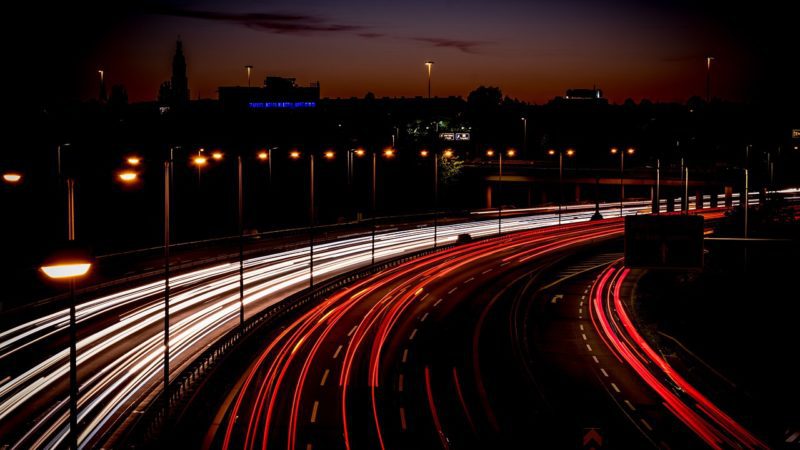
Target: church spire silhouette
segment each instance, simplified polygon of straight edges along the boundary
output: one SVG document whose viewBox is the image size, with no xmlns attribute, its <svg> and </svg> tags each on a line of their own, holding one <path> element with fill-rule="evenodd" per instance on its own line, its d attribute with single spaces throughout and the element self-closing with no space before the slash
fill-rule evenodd
<svg viewBox="0 0 800 450">
<path fill-rule="evenodd" d="M 189 98 L 188 80 L 186 72 L 186 64 L 181 37 L 179 36 L 176 42 L 176 50 L 173 58 L 172 67 L 172 75 L 171 82 L 172 98 L 175 103 L 183 103 L 188 102 Z"/>
</svg>

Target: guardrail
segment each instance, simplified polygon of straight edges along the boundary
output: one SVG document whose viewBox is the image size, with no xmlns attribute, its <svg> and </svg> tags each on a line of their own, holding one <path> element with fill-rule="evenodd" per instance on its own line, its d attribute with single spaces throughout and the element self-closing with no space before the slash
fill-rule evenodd
<svg viewBox="0 0 800 450">
<path fill-rule="evenodd" d="M 451 248 L 457 244 L 449 244 L 408 254 L 367 268 L 357 269 L 321 283 L 312 290 L 306 290 L 292 295 L 246 320 L 243 326 L 232 329 L 214 343 L 170 381 L 167 393 L 161 392 L 150 401 L 142 415 L 125 430 L 119 440 L 120 445 L 112 444 L 117 447 L 128 448 L 151 448 L 182 410 L 197 387 L 236 347 L 288 314 L 299 310 L 358 280 L 378 272 L 401 264 L 416 258 Z M 498 238 L 494 236 L 486 239 Z"/>
</svg>

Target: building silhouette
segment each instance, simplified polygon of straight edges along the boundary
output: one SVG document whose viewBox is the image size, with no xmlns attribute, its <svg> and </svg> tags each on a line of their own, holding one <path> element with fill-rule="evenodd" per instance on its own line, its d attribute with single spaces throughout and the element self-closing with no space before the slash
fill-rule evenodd
<svg viewBox="0 0 800 450">
<path fill-rule="evenodd" d="M 172 63 L 172 72 L 171 81 L 165 81 L 161 86 L 159 92 L 159 102 L 171 106 L 176 107 L 184 105 L 189 102 L 190 94 L 188 87 L 187 68 L 182 43 L 180 37 L 176 42 L 176 49 Z"/>
</svg>

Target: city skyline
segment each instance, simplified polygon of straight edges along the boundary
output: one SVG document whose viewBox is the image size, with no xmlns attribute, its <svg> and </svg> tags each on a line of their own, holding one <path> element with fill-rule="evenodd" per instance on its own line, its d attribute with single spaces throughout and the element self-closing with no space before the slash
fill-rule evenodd
<svg viewBox="0 0 800 450">
<path fill-rule="evenodd" d="M 156 100 L 159 85 L 169 77 L 175 38 L 184 40 L 191 98 L 216 98 L 218 86 L 247 85 L 246 65 L 252 65 L 252 80 L 258 86 L 266 75 L 294 77 L 302 84 L 321 81 L 321 97 L 362 97 L 369 91 L 380 97 L 425 96 L 427 91 L 426 60 L 434 60 L 432 90 L 433 96 L 465 96 L 479 85 L 499 86 L 508 97 L 541 104 L 571 88 L 598 86 L 614 104 L 626 99 L 683 102 L 693 96 L 706 97 L 706 58 L 712 55 L 712 96 L 736 102 L 765 99 L 791 76 L 784 70 L 770 70 L 786 63 L 770 57 L 768 45 L 781 35 L 780 17 L 768 19 L 755 12 L 745 26 L 743 12 L 682 4 L 648 4 L 598 5 L 581 1 L 528 3 L 505 1 L 488 5 L 481 2 L 404 3 L 402 7 L 383 2 L 353 2 L 335 7 L 314 0 L 302 2 L 275 2 L 269 5 L 241 1 L 222 5 L 209 2 L 160 2 L 141 7 L 125 7 L 110 14 L 106 22 L 65 39 L 82 41 L 84 55 L 65 62 L 68 72 L 60 93 L 86 100 L 97 96 L 97 69 L 104 70 L 107 85 L 124 84 L 132 102 Z"/>
</svg>

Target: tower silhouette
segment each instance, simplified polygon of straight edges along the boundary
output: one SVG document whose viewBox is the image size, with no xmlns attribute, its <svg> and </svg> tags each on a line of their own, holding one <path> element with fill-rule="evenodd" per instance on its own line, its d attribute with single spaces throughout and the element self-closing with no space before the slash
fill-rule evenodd
<svg viewBox="0 0 800 450">
<path fill-rule="evenodd" d="M 178 104 L 188 102 L 189 98 L 188 80 L 186 73 L 186 63 L 183 51 L 182 41 L 179 37 L 176 43 L 176 49 L 172 64 L 171 91 L 173 103 Z"/>
</svg>

